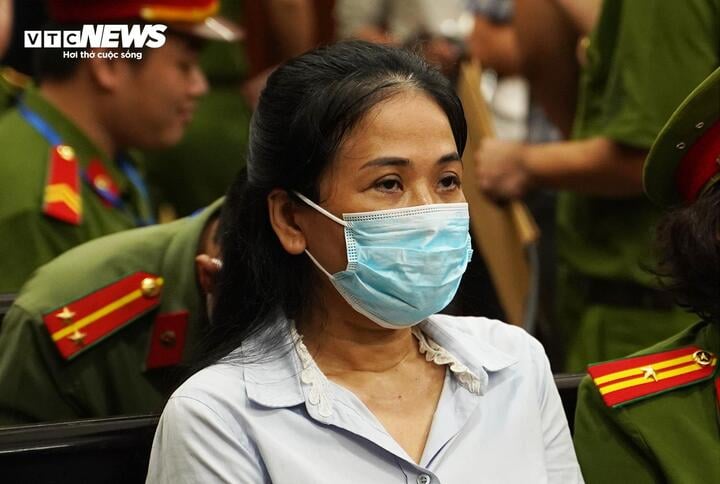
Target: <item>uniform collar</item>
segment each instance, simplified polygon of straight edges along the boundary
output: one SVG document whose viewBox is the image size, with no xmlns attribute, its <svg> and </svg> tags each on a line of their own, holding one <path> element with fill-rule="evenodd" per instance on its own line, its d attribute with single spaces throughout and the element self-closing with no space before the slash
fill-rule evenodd
<svg viewBox="0 0 720 484">
<path fill-rule="evenodd" d="M 121 192 L 125 192 L 129 184 L 127 178 L 116 165 L 109 154 L 100 149 L 70 120 L 59 110 L 46 99 L 42 95 L 37 87 L 31 86 L 26 89 L 21 99 L 27 107 L 37 114 L 53 128 L 61 138 L 63 143 L 73 148 L 81 166 L 85 167 L 94 159 L 98 159 L 102 163 Z"/>
<path fill-rule="evenodd" d="M 327 403 L 322 400 L 324 374 L 306 370 L 294 346 L 290 331 L 291 323 L 283 318 L 280 323 L 288 327 L 287 335 L 277 354 L 271 359 L 255 364 L 244 365 L 244 376 L 248 398 L 258 404 L 271 408 L 289 407 L 306 403 L 310 414 L 318 420 L 328 421 L 328 416 L 322 407 Z M 441 319 L 446 316 L 433 316 L 420 324 L 420 330 L 471 371 L 479 380 L 479 394 L 483 394 L 487 391 L 489 380 L 489 373 L 497 372 L 511 366 L 517 362 L 516 358 L 487 343 L 478 342 L 476 338 L 461 338 L 444 328 Z"/>
<path fill-rule="evenodd" d="M 162 262 L 162 273 L 164 280 L 164 293 L 162 311 L 170 313 L 184 310 L 188 311 L 190 324 L 188 328 L 187 341 L 198 341 L 200 337 L 201 326 L 200 322 L 207 320 L 201 312 L 203 308 L 197 282 L 195 266 L 195 259 L 203 231 L 210 218 L 221 209 L 223 202 L 222 197 L 198 213 L 173 223 L 183 223 L 184 225 L 171 240 L 164 255 Z M 183 360 L 188 361 L 192 356 L 192 347 L 189 351 L 185 351 Z"/>
</svg>

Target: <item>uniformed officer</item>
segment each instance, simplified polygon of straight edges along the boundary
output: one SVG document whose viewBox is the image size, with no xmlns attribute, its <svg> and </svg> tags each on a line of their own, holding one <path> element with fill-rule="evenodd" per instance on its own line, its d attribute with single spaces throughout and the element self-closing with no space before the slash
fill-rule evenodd
<svg viewBox="0 0 720 484">
<path fill-rule="evenodd" d="M 664 255 L 660 273 L 669 277 L 668 285 L 680 302 L 700 317 L 701 322 L 658 344 L 627 358 L 589 366 L 589 374 L 580 385 L 575 425 L 575 446 L 587 483 L 627 482 L 634 483 L 720 483 L 720 374 L 718 360 L 720 353 L 720 257 L 720 214 L 720 67 L 704 81 L 678 108 L 662 130 L 647 159 L 644 170 L 644 187 L 649 198 L 660 205 L 678 207 L 666 216 L 658 233 Z"/>
<path fill-rule="evenodd" d="M 565 371 L 579 371 L 589 362 L 615 358 L 638 350 L 689 326 L 693 322 L 660 291 L 646 268 L 653 265 L 651 233 L 661 213 L 642 197 L 641 169 L 649 147 L 673 110 L 691 90 L 720 65 L 720 20 L 717 0 L 688 0 L 682 3 L 647 0 L 604 0 L 599 18 L 586 52 L 587 62 L 580 77 L 579 92 L 572 141 L 527 146 L 490 139 L 479 152 L 478 183 L 490 195 L 499 198 L 517 198 L 533 188 L 560 190 L 557 201 L 556 220 L 557 271 L 554 327 L 566 346 Z"/>
<path fill-rule="evenodd" d="M 251 109 L 241 92 L 240 86 L 247 74 L 247 63 L 241 43 L 217 42 L 208 42 L 201 54 L 200 61 L 202 69 L 208 79 L 210 87 L 206 95 L 199 100 L 194 117 L 180 143 L 164 150 L 145 153 L 148 181 L 155 200 L 164 208 L 169 206 L 177 216 L 185 216 L 206 205 L 225 193 L 231 181 L 244 163 Z M 220 0 L 220 12 L 224 18 L 238 19 L 242 17 L 240 0 Z"/>
<path fill-rule="evenodd" d="M 143 59 L 108 59 L 99 57 L 103 50 L 91 49 L 87 52 L 98 54 L 94 59 L 63 59 L 64 49 L 37 49 L 39 88 L 28 89 L 18 106 L 4 114 L 0 121 L 0 252 L 0 293 L 16 292 L 34 269 L 69 248 L 96 237 L 154 222 L 141 169 L 128 153 L 128 149 L 166 147 L 178 142 L 191 118 L 198 98 L 205 92 L 207 85 L 197 61 L 199 37 L 233 39 L 238 36 L 231 27 L 212 16 L 217 8 L 217 0 L 81 1 L 49 0 L 49 14 L 60 28 L 76 29 L 82 23 L 109 23 L 136 18 L 138 22 L 163 23 L 168 25 L 165 44 L 158 49 L 142 48 Z"/>
<path fill-rule="evenodd" d="M 9 424 L 159 412 L 168 396 L 187 374 L 188 365 L 208 318 L 205 297 L 211 290 L 219 252 L 216 234 L 221 200 L 196 215 L 167 224 L 131 230 L 97 239 L 72 249 L 39 269 L 23 288 L 0 327 L 0 424 Z"/>
</svg>

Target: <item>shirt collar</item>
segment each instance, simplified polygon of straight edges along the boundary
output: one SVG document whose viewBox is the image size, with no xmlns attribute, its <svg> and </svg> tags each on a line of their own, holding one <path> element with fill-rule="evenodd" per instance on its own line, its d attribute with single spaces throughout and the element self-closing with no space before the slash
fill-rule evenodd
<svg viewBox="0 0 720 484">
<path fill-rule="evenodd" d="M 262 360 L 244 365 L 244 377 L 247 395 L 249 399 L 265 407 L 278 408 L 293 406 L 302 404 L 306 399 L 302 386 L 300 375 L 302 371 L 302 365 L 296 352 L 289 328 L 291 323 L 284 318 L 278 323 L 287 327 L 284 341 L 277 347 L 275 352 Z M 235 352 L 227 358 L 232 362 Z"/>
<path fill-rule="evenodd" d="M 452 334 L 441 319 L 450 317 L 445 315 L 433 315 L 419 325 L 422 331 L 459 360 L 478 376 L 483 375 L 487 376 L 487 372 L 497 372 L 517 363 L 517 358 L 480 339 L 471 337 L 465 332 Z M 468 324 L 475 324 L 472 320 Z"/>
<path fill-rule="evenodd" d="M 274 356 L 262 362 L 244 365 L 244 376 L 248 398 L 258 404 L 272 408 L 289 407 L 309 402 L 314 404 L 308 406 L 308 410 L 319 415 L 312 415 L 319 420 L 326 420 L 322 410 L 323 402 L 312 401 L 319 397 L 315 394 L 323 385 L 323 381 L 307 381 L 315 379 L 312 372 L 304 372 L 303 363 L 294 347 L 294 343 L 289 330 L 291 323 L 284 319 L 280 323 L 288 326 L 287 336 L 282 346 Z M 463 364 L 480 379 L 480 394 L 484 394 L 487 389 L 489 378 L 488 373 L 497 372 L 518 362 L 516 358 L 489 344 L 476 339 L 462 338 L 453 335 L 443 327 L 443 323 L 437 320 L 439 316 L 432 316 L 419 325 L 421 330 Z"/>
</svg>

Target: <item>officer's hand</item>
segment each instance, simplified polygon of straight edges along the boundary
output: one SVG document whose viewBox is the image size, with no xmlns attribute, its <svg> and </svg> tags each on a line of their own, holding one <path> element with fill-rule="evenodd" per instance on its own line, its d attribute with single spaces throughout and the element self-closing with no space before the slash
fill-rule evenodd
<svg viewBox="0 0 720 484">
<path fill-rule="evenodd" d="M 494 200 L 501 201 L 523 197 L 530 188 L 530 178 L 529 173 L 523 161 L 523 156 L 525 145 L 521 143 L 491 139 L 483 139 L 479 149 L 475 152 L 476 172 L 477 183 L 481 191 Z"/>
</svg>

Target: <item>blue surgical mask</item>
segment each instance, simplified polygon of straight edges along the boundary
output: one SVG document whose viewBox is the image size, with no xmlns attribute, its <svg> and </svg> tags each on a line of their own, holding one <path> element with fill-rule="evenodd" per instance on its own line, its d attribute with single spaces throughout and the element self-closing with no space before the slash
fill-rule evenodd
<svg viewBox="0 0 720 484">
<path fill-rule="evenodd" d="M 356 310 L 381 326 L 388 328 L 400 328 L 412 326 L 445 308 L 455 295 L 472 254 L 467 203 L 435 204 L 396 209 L 346 214 L 340 219 L 299 193 L 294 192 L 309 206 L 344 227 L 348 265 L 345 270 L 332 274 L 325 270 L 309 251 L 305 251 L 313 262 L 329 279 L 344 299 Z"/>
</svg>

